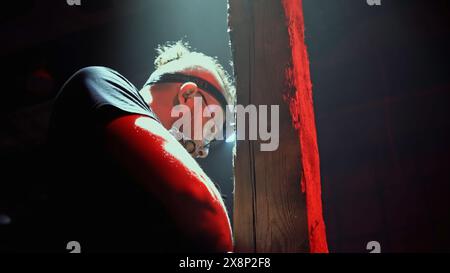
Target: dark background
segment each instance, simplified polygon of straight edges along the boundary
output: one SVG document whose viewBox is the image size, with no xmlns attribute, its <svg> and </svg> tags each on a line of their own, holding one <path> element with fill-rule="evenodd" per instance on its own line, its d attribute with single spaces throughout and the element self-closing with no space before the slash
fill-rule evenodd
<svg viewBox="0 0 450 273">
<path fill-rule="evenodd" d="M 449 132 L 449 41 L 450 9 L 448 0 L 382 0 L 382 6 L 368 6 L 365 0 L 304 0 L 306 36 L 310 57 L 321 162 L 324 212 L 330 250 L 334 252 L 367 252 L 365 248 L 368 241 L 380 241 L 383 252 L 416 251 L 450 251 L 450 217 Z M 45 158 L 44 145 L 52 98 L 66 79 L 79 68 L 91 65 L 108 66 L 120 72 L 139 88 L 153 70 L 154 48 L 160 43 L 184 38 L 200 51 L 218 57 L 228 70 L 231 57 L 228 45 L 226 0 L 82 0 L 82 7 L 69 7 L 64 0 L 41 1 L 23 0 L 4 2 L 0 11 L 1 98 L 0 103 L 0 244 L 10 230 L 28 216 L 36 205 L 47 200 L 46 178 L 51 168 Z M 232 205 L 232 186 L 231 145 L 222 143 L 201 164 L 228 197 L 226 202 L 230 213 Z"/>
<path fill-rule="evenodd" d="M 382 6 L 368 6 L 365 0 L 304 0 L 306 36 L 310 58 L 321 164 L 324 213 L 330 250 L 338 252 L 366 252 L 366 243 L 374 240 L 380 242 L 382 252 L 406 252 L 450 251 L 450 122 L 450 82 L 449 73 L 450 1 L 441 0 L 382 0 Z"/>
</svg>

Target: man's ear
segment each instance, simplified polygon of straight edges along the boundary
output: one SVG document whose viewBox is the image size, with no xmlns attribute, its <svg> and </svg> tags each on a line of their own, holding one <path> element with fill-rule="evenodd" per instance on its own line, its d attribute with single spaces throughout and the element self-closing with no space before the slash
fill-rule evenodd
<svg viewBox="0 0 450 273">
<path fill-rule="evenodd" d="M 178 94 L 178 99 L 181 104 L 185 104 L 190 98 L 194 98 L 198 90 L 197 84 L 192 82 L 185 82 L 180 88 Z"/>
</svg>

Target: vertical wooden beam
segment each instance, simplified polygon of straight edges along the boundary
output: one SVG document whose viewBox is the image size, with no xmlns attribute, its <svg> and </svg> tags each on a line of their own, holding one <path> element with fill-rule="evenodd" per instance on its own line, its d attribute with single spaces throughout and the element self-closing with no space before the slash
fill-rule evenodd
<svg viewBox="0 0 450 273">
<path fill-rule="evenodd" d="M 289 106 L 284 100 L 286 89 L 286 70 L 292 62 L 292 57 L 286 20 L 281 1 L 267 0 L 229 0 L 229 20 L 237 86 L 237 103 L 245 106 L 249 104 L 260 105 L 280 105 L 280 146 L 275 152 L 260 152 L 260 143 L 255 141 L 238 141 L 235 164 L 234 234 L 235 233 L 236 252 L 309 252 L 305 197 L 300 188 L 301 172 L 299 139 L 292 122 Z"/>
<path fill-rule="evenodd" d="M 235 158 L 234 162 L 235 168 L 235 185 L 234 196 L 233 225 L 235 244 L 235 248 L 237 252 L 256 252 L 255 227 L 255 197 L 253 144 L 248 141 L 237 141 Z M 246 27 L 232 32 L 232 39 L 239 40 L 238 46 L 242 46 L 242 50 L 237 51 L 233 50 L 234 60 L 238 59 L 242 60 L 242 64 L 235 66 L 235 74 L 240 74 L 237 90 L 246 90 L 237 92 L 237 103 L 244 105 L 250 104 L 251 100 L 250 90 L 251 88 L 251 76 L 250 65 L 251 59 L 254 59 L 254 53 L 251 49 L 254 47 L 254 42 L 250 35 L 250 29 Z M 250 15 L 251 6 L 249 1 L 231 1 L 229 11 L 229 24 L 232 29 L 234 25 L 247 26 L 253 21 Z"/>
</svg>

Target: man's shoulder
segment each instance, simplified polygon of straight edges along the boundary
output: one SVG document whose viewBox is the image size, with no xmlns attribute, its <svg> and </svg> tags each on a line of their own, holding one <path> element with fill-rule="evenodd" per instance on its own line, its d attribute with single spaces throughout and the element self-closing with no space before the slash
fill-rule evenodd
<svg viewBox="0 0 450 273">
<path fill-rule="evenodd" d="M 68 100 L 72 104 L 77 101 L 84 100 L 96 107 L 101 105 L 110 104 L 114 106 L 119 106 L 124 103 L 126 108 L 133 108 L 133 106 L 139 106 L 139 108 L 147 108 L 142 101 L 135 86 L 119 72 L 108 67 L 100 66 L 89 66 L 78 70 L 65 82 L 60 91 L 56 100 L 57 104 Z"/>
<path fill-rule="evenodd" d="M 69 80 L 69 81 L 78 80 L 102 79 L 106 79 L 117 78 L 124 80 L 128 83 L 129 83 L 127 79 L 118 72 L 108 67 L 100 66 L 88 66 L 83 68 L 82 68 L 77 71 L 73 74 Z"/>
<path fill-rule="evenodd" d="M 78 70 L 64 85 L 61 89 L 53 105 L 52 123 L 56 124 L 55 129 L 64 126 L 69 122 L 79 124 L 89 124 L 97 122 L 107 122 L 120 116 L 134 114 L 146 116 L 157 119 L 154 113 L 141 97 L 138 90 L 123 76 L 111 68 L 100 66 L 90 66 Z"/>
</svg>

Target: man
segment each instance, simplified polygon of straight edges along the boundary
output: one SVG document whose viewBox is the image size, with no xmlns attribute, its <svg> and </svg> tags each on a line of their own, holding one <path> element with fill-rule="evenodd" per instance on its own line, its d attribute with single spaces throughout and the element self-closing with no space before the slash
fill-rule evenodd
<svg viewBox="0 0 450 273">
<path fill-rule="evenodd" d="M 188 45 L 178 42 L 159 47 L 155 65 L 156 69 L 140 92 L 119 73 L 105 67 L 90 67 L 80 70 L 68 80 L 60 92 L 55 102 L 50 135 L 50 142 L 54 151 L 56 183 L 53 188 L 53 228 L 57 230 L 53 244 L 58 247 L 65 241 L 78 241 L 84 251 L 184 251 L 225 252 L 232 251 L 232 236 L 228 217 L 223 202 L 217 189 L 192 157 L 207 157 L 209 139 L 191 140 L 187 138 L 178 142 L 171 133 L 172 126 L 178 117 L 171 117 L 172 107 L 182 105 L 194 111 L 195 101 L 201 98 L 203 110 L 211 105 L 218 105 L 223 109 L 226 104 L 233 102 L 234 90 L 223 68 L 212 58 L 200 53 L 190 51 Z M 191 122 L 207 123 L 212 118 L 202 118 Z"/>
</svg>

